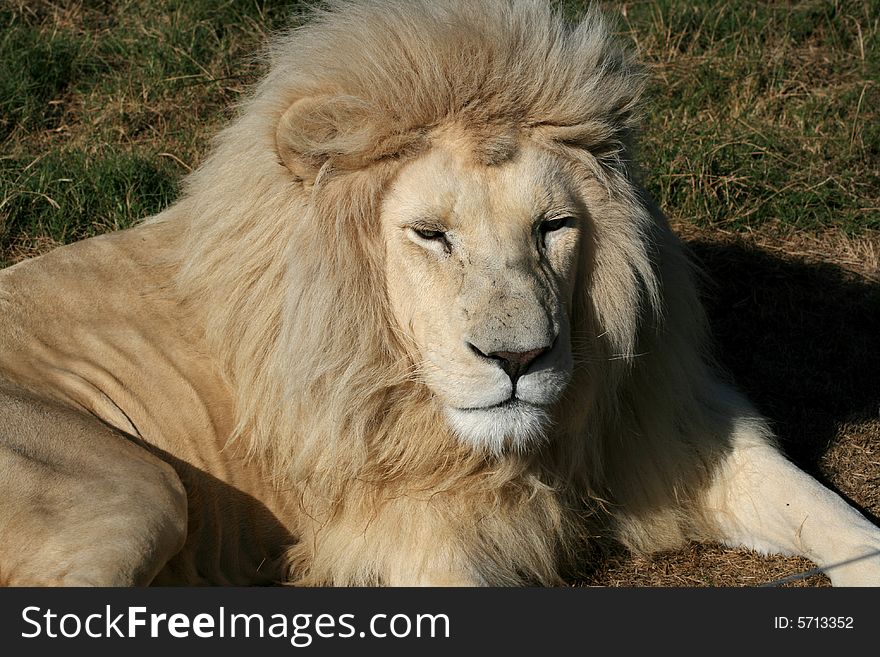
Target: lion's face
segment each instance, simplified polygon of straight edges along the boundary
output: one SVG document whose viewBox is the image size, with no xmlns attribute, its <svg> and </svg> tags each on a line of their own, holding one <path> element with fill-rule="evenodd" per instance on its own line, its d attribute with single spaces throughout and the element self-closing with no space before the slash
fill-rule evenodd
<svg viewBox="0 0 880 657">
<path fill-rule="evenodd" d="M 506 448 L 524 449 L 545 436 L 552 410 L 571 378 L 572 362 L 569 319 L 579 252 L 586 221 L 583 203 L 562 159 L 533 145 L 523 145 L 510 160 L 490 166 L 476 162 L 469 149 L 448 138 L 402 168 L 385 197 L 382 210 L 382 228 L 386 247 L 387 291 L 399 330 L 416 348 L 422 378 L 435 395 L 456 435 L 469 443 L 496 451 Z"/>
</svg>

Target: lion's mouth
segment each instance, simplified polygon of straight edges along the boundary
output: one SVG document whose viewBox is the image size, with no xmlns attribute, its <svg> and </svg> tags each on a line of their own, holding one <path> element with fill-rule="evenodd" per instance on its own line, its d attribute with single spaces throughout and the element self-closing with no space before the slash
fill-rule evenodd
<svg viewBox="0 0 880 657">
<path fill-rule="evenodd" d="M 524 401 L 512 395 L 511 397 L 498 403 L 484 406 L 468 407 L 458 407 L 457 410 L 464 411 L 484 411 L 513 408 L 511 409 L 526 407 L 535 407 L 539 405 Z"/>
</svg>

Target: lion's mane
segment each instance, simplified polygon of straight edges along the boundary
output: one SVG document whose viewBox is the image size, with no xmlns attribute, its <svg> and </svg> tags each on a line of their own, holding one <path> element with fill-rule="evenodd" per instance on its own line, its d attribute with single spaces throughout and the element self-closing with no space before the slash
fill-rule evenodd
<svg viewBox="0 0 880 657">
<path fill-rule="evenodd" d="M 645 75 L 615 43 L 600 13 L 592 10 L 574 27 L 544 2 L 525 0 L 369 0 L 328 2 L 271 46 L 269 71 L 232 125 L 220 134 L 212 155 L 189 179 L 183 199 L 155 220 L 186 222 L 186 238 L 180 248 L 177 285 L 194 313 L 201 314 L 209 346 L 217 353 L 236 396 L 236 436 L 271 465 L 279 486 L 292 491 L 312 523 L 291 553 L 291 577 L 302 582 L 376 583 L 376 572 L 421 539 L 413 514 L 445 523 L 457 548 L 482 565 L 492 583 L 557 582 L 560 568 L 603 527 L 634 549 L 670 546 L 700 533 L 700 521 L 688 512 L 730 431 L 729 419 L 743 402 L 715 381 L 705 364 L 703 317 L 682 249 L 638 186 L 631 144 Z M 402 162 L 430 147 L 432 130 L 451 123 L 465 131 L 488 164 L 504 140 L 526 136 L 567 157 L 601 186 L 605 200 L 590 211 L 593 228 L 572 319 L 576 372 L 547 446 L 536 453 L 481 454 L 460 443 L 448 430 L 419 377 L 416 356 L 394 328 L 384 293 L 383 252 L 377 215 L 382 192 Z M 288 134 L 315 182 L 297 180 L 279 158 L 276 132 L 284 114 L 296 101 L 333 98 L 301 113 Z M 363 548 L 354 548 L 351 530 L 362 517 Z"/>
</svg>

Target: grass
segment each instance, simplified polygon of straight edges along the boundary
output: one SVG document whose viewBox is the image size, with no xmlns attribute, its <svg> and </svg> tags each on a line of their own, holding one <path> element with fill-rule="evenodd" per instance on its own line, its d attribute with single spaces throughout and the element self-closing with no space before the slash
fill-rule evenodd
<svg viewBox="0 0 880 657">
<path fill-rule="evenodd" d="M 0 169 L 0 267 L 54 245 L 126 226 L 165 207 L 176 197 L 179 181 L 203 157 L 211 136 L 231 114 L 231 107 L 261 70 L 253 57 L 272 30 L 282 27 L 294 7 L 291 2 L 254 1 L 118 0 L 11 0 L 0 5 Z"/>
<path fill-rule="evenodd" d="M 880 513 L 880 423 L 877 418 L 880 314 L 880 4 L 872 0 L 805 0 L 798 2 L 640 0 L 604 4 L 651 73 L 641 148 L 646 184 L 717 285 L 707 287 L 706 300 L 725 363 L 774 423 L 791 455 L 875 514 Z M 215 132 L 231 116 L 234 104 L 263 70 L 253 55 L 299 6 L 297 2 L 269 0 L 5 0 L 0 13 L 0 267 L 85 236 L 128 226 L 174 201 L 181 178 L 201 161 Z M 800 560 L 770 560 L 710 547 L 696 547 L 646 561 L 613 556 L 588 582 L 604 584 L 748 585 L 810 567 Z M 575 16 L 586 5 L 582 0 L 563 0 L 564 8 Z"/>
<path fill-rule="evenodd" d="M 674 216 L 704 225 L 749 229 L 771 221 L 802 229 L 838 227 L 851 233 L 880 228 L 880 35 L 880 4 L 863 0 L 749 3 L 691 3 L 667 0 L 623 4 L 625 29 L 650 64 L 654 79 L 643 154 L 651 172 L 650 190 Z"/>
<path fill-rule="evenodd" d="M 880 5 L 869 0 L 744 3 L 722 0 L 710 3 L 663 0 L 608 3 L 624 35 L 651 69 L 653 82 L 648 97 L 642 152 L 648 188 L 674 220 L 741 231 L 773 225 L 815 231 L 835 228 L 855 235 L 880 228 Z M 119 0 L 8 0 L 0 10 L 0 143 L 0 266 L 35 252 L 33 245 L 57 244 L 128 225 L 172 202 L 181 176 L 199 163 L 215 130 L 230 116 L 230 108 L 262 70 L 254 57 L 271 32 L 285 25 L 299 3 L 276 0 Z M 573 15 L 583 10 L 584 2 L 569 0 L 564 5 Z"/>
</svg>

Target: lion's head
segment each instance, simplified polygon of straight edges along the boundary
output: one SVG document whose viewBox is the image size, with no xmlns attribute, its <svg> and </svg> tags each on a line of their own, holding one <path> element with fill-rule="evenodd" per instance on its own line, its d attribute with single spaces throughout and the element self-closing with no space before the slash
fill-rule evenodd
<svg viewBox="0 0 880 657">
<path fill-rule="evenodd" d="M 652 211 L 634 178 L 630 143 L 645 75 L 615 42 L 597 10 L 570 26 L 548 3 L 510 0 L 419 2 L 334 2 L 273 46 L 270 71 L 204 166 L 190 180 L 190 193 L 178 207 L 193 225 L 180 278 L 189 294 L 224 298 L 206 319 L 209 342 L 216 344 L 239 394 L 240 428 L 289 464 L 328 445 L 348 445 L 333 457 L 358 463 L 410 458 L 426 463 L 460 448 L 495 455 L 531 452 L 561 435 L 589 432 L 588 422 L 615 421 L 618 390 L 665 312 L 680 302 L 662 298 L 660 280 L 684 267 L 658 255 L 670 237 L 662 218 Z M 284 427 L 297 427 L 286 452 L 277 446 Z M 682 304 L 690 303 L 687 275 L 681 275 Z"/>
</svg>

